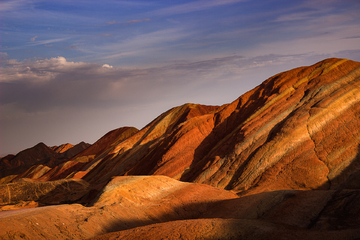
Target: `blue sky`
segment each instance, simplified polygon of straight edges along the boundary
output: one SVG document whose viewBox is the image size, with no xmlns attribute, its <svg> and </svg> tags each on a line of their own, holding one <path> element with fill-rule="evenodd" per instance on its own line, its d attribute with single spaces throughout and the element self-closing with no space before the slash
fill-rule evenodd
<svg viewBox="0 0 360 240">
<path fill-rule="evenodd" d="M 217 105 L 228 103 L 276 73 L 296 67 L 313 64 L 328 57 L 339 57 L 360 61 L 360 1 L 350 0 L 325 0 L 297 1 L 265 0 L 129 1 L 72 1 L 4 0 L 0 2 L 1 32 L 0 126 L 0 154 L 15 153 L 43 141 L 46 145 L 57 145 L 68 142 L 75 144 L 81 141 L 92 143 L 110 130 L 124 126 L 134 126 L 140 129 L 158 115 L 172 107 L 188 102 Z"/>
</svg>

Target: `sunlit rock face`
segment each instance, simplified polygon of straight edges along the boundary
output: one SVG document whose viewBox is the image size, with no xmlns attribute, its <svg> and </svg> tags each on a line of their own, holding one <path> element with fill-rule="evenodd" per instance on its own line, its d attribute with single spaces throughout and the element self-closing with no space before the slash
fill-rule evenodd
<svg viewBox="0 0 360 240">
<path fill-rule="evenodd" d="M 39 145 L 47 154 L 48 160 L 32 160 L 35 164 L 14 170 L 15 174 L 5 174 L 0 181 L 14 185 L 0 185 L 4 190 L 11 186 L 18 192 L 24 182 L 38 188 L 39 181 L 51 188 L 42 198 L 20 199 L 12 202 L 14 208 L 34 207 L 55 201 L 51 194 L 55 182 L 62 186 L 59 181 L 73 181 L 73 187 L 83 187 L 82 195 L 56 202 L 70 204 L 25 210 L 0 212 L 0 238 L 27 237 L 31 239 L 46 239 L 51 236 L 61 239 L 142 239 L 181 238 L 196 239 L 360 239 L 360 156 L 359 152 L 360 136 L 360 63 L 344 59 L 327 59 L 308 67 L 301 67 L 275 75 L 231 103 L 220 106 L 208 106 L 196 104 L 185 104 L 171 109 L 164 113 L 140 130 L 130 127 L 123 127 L 109 132 L 92 145 L 68 159 L 51 158 L 70 146 L 65 145 L 52 149 Z M 0 165 L 13 169 L 18 165 L 23 166 L 18 154 L 0 159 Z M 4 205 L 8 195 L 2 194 Z M 12 209 L 2 205 L 0 210 Z"/>
<path fill-rule="evenodd" d="M 312 66 L 299 68 L 284 72 L 270 78 L 254 89 L 246 93 L 233 102 L 219 107 L 188 104 L 171 109 L 160 116 L 143 129 L 125 140 L 108 145 L 110 150 L 95 158 L 81 170 L 87 173 L 82 177 L 89 182 L 98 183 L 106 181 L 114 175 L 165 175 L 179 180 L 203 183 L 217 187 L 239 191 L 243 193 L 287 189 L 335 189 L 345 182 L 348 177 L 355 174 L 359 170 L 358 155 L 358 147 L 360 140 L 358 115 L 360 110 L 359 99 L 359 63 L 343 59 L 327 59 Z"/>
<path fill-rule="evenodd" d="M 359 170 L 360 159 L 358 154 L 360 137 L 359 127 L 360 101 L 360 63 L 342 59 L 328 59 L 312 66 L 299 68 L 273 76 L 256 88 L 242 96 L 215 116 L 221 116 L 222 111 L 226 112 L 232 105 L 236 105 L 228 117 L 215 126 L 213 132 L 222 132 L 222 136 L 206 155 L 200 158 L 182 179 L 210 184 L 218 187 L 240 191 L 267 191 L 281 189 L 336 189 Z"/>
</svg>

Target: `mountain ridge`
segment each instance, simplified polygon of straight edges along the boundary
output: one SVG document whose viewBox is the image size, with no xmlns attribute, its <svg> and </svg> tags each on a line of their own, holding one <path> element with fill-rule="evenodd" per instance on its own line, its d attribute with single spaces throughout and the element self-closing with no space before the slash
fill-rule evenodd
<svg viewBox="0 0 360 240">
<path fill-rule="evenodd" d="M 26 178 L 29 186 L 35 181 L 49 182 L 63 180 L 84 181 L 86 188 L 81 196 L 74 197 L 68 206 L 54 206 L 54 218 L 71 224 L 71 211 L 78 217 L 77 228 L 68 227 L 58 231 L 56 227 L 47 224 L 46 208 L 32 211 L 22 215 L 24 219 L 8 216 L 6 221 L 0 216 L 0 222 L 16 221 L 10 226 L 3 225 L 9 235 L 15 223 L 21 225 L 30 220 L 42 219 L 40 223 L 55 232 L 59 238 L 70 238 L 97 237 L 103 239 L 121 237 L 147 232 L 143 237 L 161 237 L 174 231 L 180 236 L 185 233 L 192 237 L 202 237 L 191 231 L 195 229 L 208 237 L 238 238 L 245 235 L 247 240 L 257 236 L 261 239 L 281 239 L 281 234 L 290 237 L 292 232 L 299 237 L 303 235 L 308 239 L 330 238 L 340 239 L 344 237 L 355 239 L 360 237 L 360 153 L 360 63 L 345 59 L 330 58 L 306 67 L 300 67 L 274 75 L 258 86 L 242 95 L 231 103 L 220 106 L 209 106 L 197 104 L 186 104 L 172 108 L 160 115 L 140 130 L 130 127 L 123 127 L 110 131 L 92 145 L 68 159 L 50 166 L 36 164 L 13 178 L 6 176 L 1 179 L 2 183 L 9 183 L 16 190 L 16 181 Z M 118 213 L 122 211 L 140 218 L 136 221 Z M 21 230 L 23 234 L 40 237 L 33 231 Z M 61 191 L 57 191 L 59 199 L 68 199 Z M 99 236 L 103 234 L 117 231 L 121 232 Z M 88 213 L 94 216 L 89 221 Z M 229 229 L 228 234 L 220 229 Z"/>
<path fill-rule="evenodd" d="M 26 177 L 22 174 L 27 172 L 29 168 L 33 168 L 40 165 L 47 168 L 52 168 L 71 158 L 91 145 L 84 142 L 74 145 L 68 143 L 57 146 L 50 147 L 41 142 L 34 146 L 21 151 L 15 155 L 8 155 L 0 159 L 0 183 L 7 183 L 18 178 Z"/>
</svg>

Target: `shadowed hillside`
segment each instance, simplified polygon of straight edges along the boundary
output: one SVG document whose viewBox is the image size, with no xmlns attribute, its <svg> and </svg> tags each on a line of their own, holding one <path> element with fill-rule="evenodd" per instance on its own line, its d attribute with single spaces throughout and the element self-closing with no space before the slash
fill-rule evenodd
<svg viewBox="0 0 360 240">
<path fill-rule="evenodd" d="M 31 148 L 23 150 L 16 155 L 8 155 L 0 159 L 0 183 L 6 183 L 22 178 L 30 178 L 37 179 L 41 177 L 46 171 L 68 160 L 77 154 L 85 149 L 91 145 L 86 143 L 82 142 L 74 146 L 70 144 L 64 144 L 60 146 L 47 147 L 44 143 L 40 143 Z"/>
</svg>

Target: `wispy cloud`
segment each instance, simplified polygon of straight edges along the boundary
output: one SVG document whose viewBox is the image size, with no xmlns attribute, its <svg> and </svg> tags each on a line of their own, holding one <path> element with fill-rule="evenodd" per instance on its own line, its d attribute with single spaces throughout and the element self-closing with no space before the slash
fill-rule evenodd
<svg viewBox="0 0 360 240">
<path fill-rule="evenodd" d="M 207 9 L 223 5 L 232 4 L 243 1 L 244 0 L 197 0 L 199 1 L 194 1 L 189 3 L 176 5 L 174 6 L 168 7 L 151 12 L 152 14 L 157 15 L 171 15 L 187 13 L 204 10 Z"/>
<path fill-rule="evenodd" d="M 151 19 L 147 18 L 145 19 L 136 19 L 122 22 L 120 21 L 115 21 L 115 20 L 110 22 L 106 22 L 106 24 L 110 25 L 115 24 L 123 24 L 125 23 L 130 24 L 134 23 L 147 22 L 151 21 Z"/>
<path fill-rule="evenodd" d="M 64 49 L 68 50 L 71 49 L 75 49 L 79 48 L 75 45 L 72 45 L 72 46 L 64 48 Z"/>
<path fill-rule="evenodd" d="M 36 39 L 37 37 L 38 39 L 38 36 L 34 36 L 36 37 L 30 38 L 30 41 L 34 42 Z"/>
<path fill-rule="evenodd" d="M 108 22 L 106 22 L 106 24 L 111 25 L 117 23 L 115 20 L 114 21 Z"/>
<path fill-rule="evenodd" d="M 135 37 L 129 38 L 117 43 L 109 44 L 100 48 L 101 50 L 106 52 L 111 51 L 111 54 L 108 54 L 101 59 L 115 58 L 123 56 L 136 55 L 147 52 L 155 50 L 162 46 L 176 42 L 189 36 L 192 33 L 187 32 L 180 28 L 172 28 L 170 29 L 166 29 L 152 32 L 143 34 L 136 35 Z M 115 48 L 118 52 L 113 52 Z"/>
<path fill-rule="evenodd" d="M 360 38 L 360 35 L 356 35 L 358 36 L 352 36 L 346 37 L 343 39 L 356 39 Z"/>
<path fill-rule="evenodd" d="M 53 39 L 43 40 L 41 41 L 37 40 L 37 41 L 28 45 L 29 46 L 43 45 L 52 43 L 64 41 L 69 39 L 71 38 L 67 37 L 65 38 L 61 38 Z M 37 38 L 36 36 L 35 38 Z M 35 39 L 33 40 L 35 41 Z"/>
<path fill-rule="evenodd" d="M 126 21 L 125 23 L 134 23 L 143 22 L 147 22 L 151 20 L 148 18 L 144 19 L 138 19 Z"/>
<path fill-rule="evenodd" d="M 31 47 L 36 46 L 43 45 L 47 47 L 51 47 L 53 45 L 50 43 L 60 42 L 65 41 L 71 39 L 70 37 L 60 38 L 44 40 L 36 40 L 37 37 L 33 37 L 35 38 L 31 38 L 30 40 L 34 39 L 34 41 L 28 42 L 22 45 L 20 45 L 13 47 L 9 47 L 5 49 L 10 50 L 12 50 L 23 49 L 27 47 Z"/>
<path fill-rule="evenodd" d="M 0 2 L 0 7 L 1 11 L 12 11 L 20 8 L 29 3 L 29 1 L 23 0 L 5 0 Z"/>
</svg>

